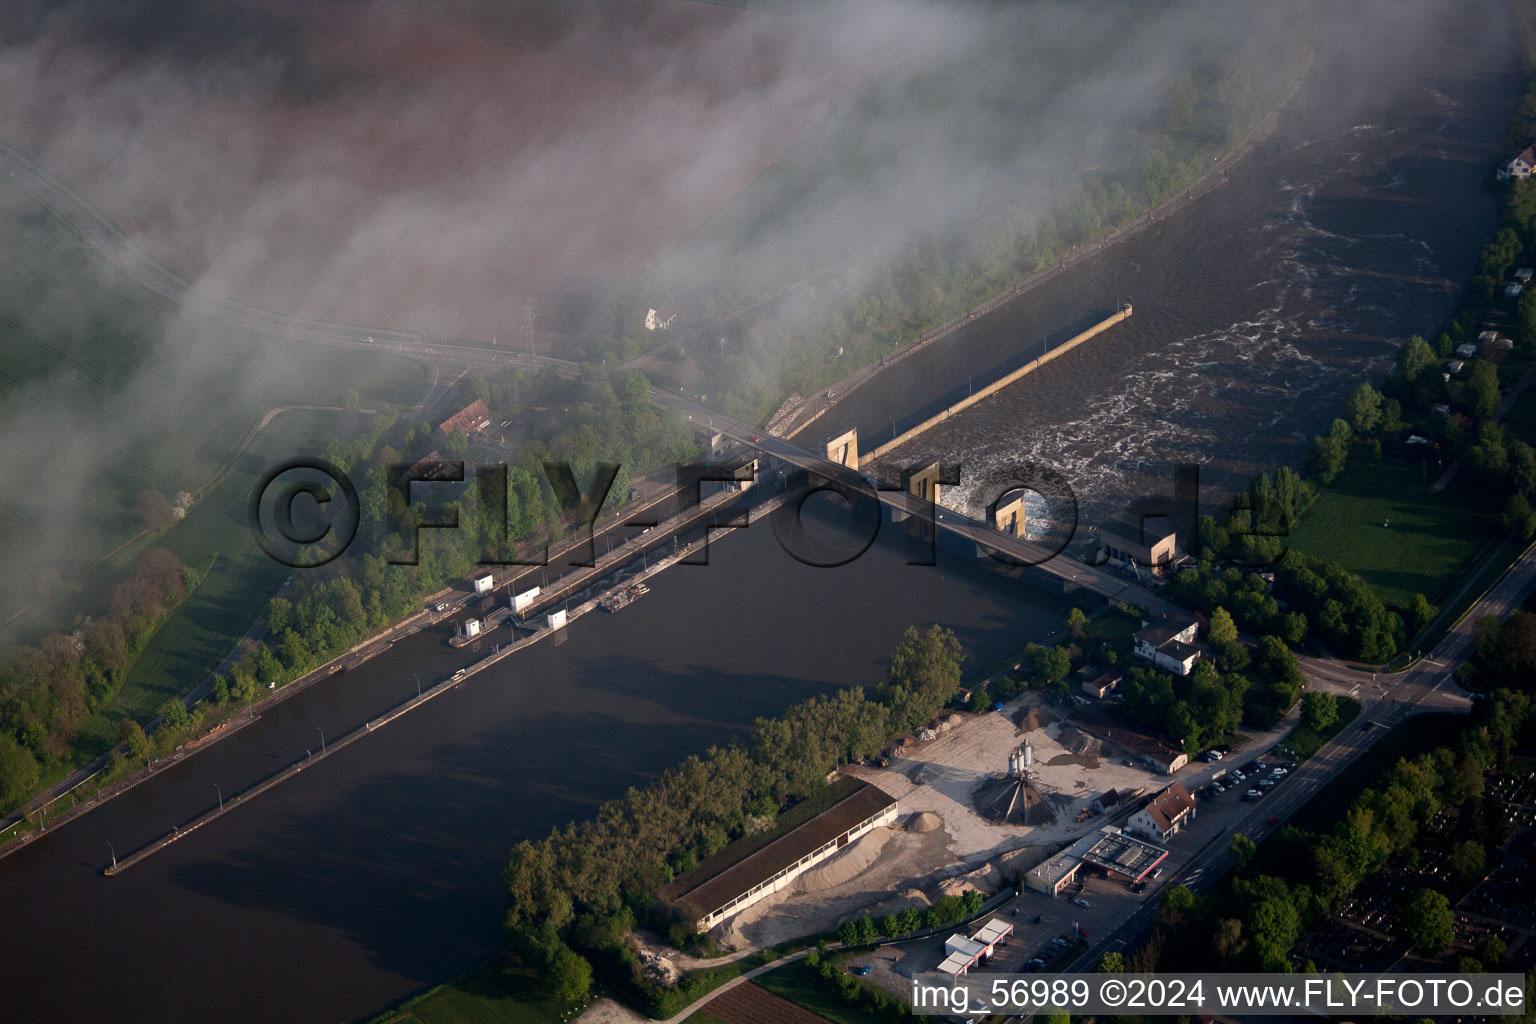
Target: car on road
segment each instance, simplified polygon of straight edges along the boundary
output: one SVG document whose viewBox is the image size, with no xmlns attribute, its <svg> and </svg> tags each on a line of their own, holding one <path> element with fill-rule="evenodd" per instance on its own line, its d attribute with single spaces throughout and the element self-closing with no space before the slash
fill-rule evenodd
<svg viewBox="0 0 1536 1024">
<path fill-rule="evenodd" d="M 1362 727 L 1361 731 L 1369 731 L 1375 728 L 1376 723 L 1367 721 L 1369 722 L 1362 723 Z"/>
<path fill-rule="evenodd" d="M 866 976 L 870 974 L 872 969 L 871 965 L 859 965 L 852 968 L 852 974 L 859 976 Z"/>
<path fill-rule="evenodd" d="M 1279 816 L 1272 816 L 1268 821 L 1269 826 L 1274 826 L 1279 824 L 1281 820 Z"/>
<path fill-rule="evenodd" d="M 756 434 L 749 435 L 751 443 L 759 443 L 761 440 L 760 436 Z"/>
<path fill-rule="evenodd" d="M 1246 801 L 1254 801 L 1259 799 L 1263 796 L 1263 792 L 1258 789 L 1250 789 L 1244 793 L 1243 799 Z"/>
<path fill-rule="evenodd" d="M 1091 903 L 1085 899 L 1079 898 L 1073 901 L 1075 905 L 1084 908 L 1091 908 Z"/>
</svg>

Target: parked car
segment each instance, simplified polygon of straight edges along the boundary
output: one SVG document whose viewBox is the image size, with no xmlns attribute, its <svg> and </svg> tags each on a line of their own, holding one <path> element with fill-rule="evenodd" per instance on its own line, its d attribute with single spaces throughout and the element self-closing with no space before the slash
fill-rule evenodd
<svg viewBox="0 0 1536 1024">
<path fill-rule="evenodd" d="M 1073 901 L 1076 905 L 1085 908 L 1091 908 L 1091 903 L 1085 899 L 1079 898 Z"/>
<path fill-rule="evenodd" d="M 1288 769 L 1282 767 L 1273 769 L 1271 773 L 1272 777 L 1278 778 L 1282 778 L 1288 775 L 1289 773 Z"/>
<path fill-rule="evenodd" d="M 1249 789 L 1244 795 L 1243 799 L 1247 801 L 1252 801 L 1260 799 L 1263 794 L 1261 790 L 1257 789 Z"/>
<path fill-rule="evenodd" d="M 859 976 L 866 976 L 870 974 L 872 969 L 871 965 L 859 965 L 852 968 L 852 974 Z"/>
</svg>

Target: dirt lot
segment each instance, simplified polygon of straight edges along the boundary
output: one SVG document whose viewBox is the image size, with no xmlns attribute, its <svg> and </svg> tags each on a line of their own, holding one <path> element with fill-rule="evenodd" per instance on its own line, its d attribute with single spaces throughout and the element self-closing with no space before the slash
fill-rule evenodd
<svg viewBox="0 0 1536 1024">
<path fill-rule="evenodd" d="M 1060 741 L 1071 734 L 1070 722 L 1055 721 L 1036 696 L 1026 696 L 998 713 L 961 716 L 961 724 L 909 750 L 910 755 L 885 769 L 857 767 L 850 770 L 896 797 L 901 815 L 897 828 L 871 834 L 819 868 L 801 877 L 791 892 L 748 909 L 728 924 L 722 941 L 740 947 L 768 945 L 817 930 L 835 928 L 844 918 L 859 912 L 884 913 L 912 905 L 927 906 L 939 892 L 970 886 L 996 892 L 1004 874 L 1027 869 L 1047 852 L 1106 823 L 1101 816 L 1074 821 L 1079 810 L 1109 788 L 1132 792 L 1159 788 L 1169 780 L 1121 763 L 1121 753 L 1106 747 L 1102 757 L 1075 753 Z M 1002 824 L 986 819 L 974 809 L 974 792 L 1005 774 L 1008 757 L 1027 737 L 1034 752 L 1029 781 L 1056 812 L 1054 822 L 1038 826 Z M 942 825 L 928 833 L 908 830 L 914 818 L 924 812 L 937 816 Z M 1032 707 L 1044 724 L 1027 732 L 1015 723 Z"/>
<path fill-rule="evenodd" d="M 520 336 L 524 297 L 541 295 L 540 327 L 548 330 L 564 290 L 586 279 L 633 270 L 670 250 L 741 189 L 858 82 L 866 71 L 839 60 L 811 21 L 705 3 L 537 0 L 520 4 L 248 0 L 223 6 L 216 18 L 195 4 L 133 1 L 105 13 L 67 13 L 16 28 L 0 45 L 0 133 L 106 211 L 172 268 L 252 303 L 300 315 L 490 338 Z"/>
</svg>

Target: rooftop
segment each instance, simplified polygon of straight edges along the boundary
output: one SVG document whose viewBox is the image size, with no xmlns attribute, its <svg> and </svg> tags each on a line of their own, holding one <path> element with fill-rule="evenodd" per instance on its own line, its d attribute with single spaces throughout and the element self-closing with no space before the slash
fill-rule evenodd
<svg viewBox="0 0 1536 1024">
<path fill-rule="evenodd" d="M 1091 848 L 1083 854 L 1083 861 L 1102 870 L 1111 871 L 1126 875 L 1135 880 L 1139 880 L 1169 855 L 1168 851 L 1117 830 L 1103 832 Z"/>
<path fill-rule="evenodd" d="M 758 848 L 752 848 L 761 837 L 744 837 L 675 882 L 663 891 L 663 896 L 678 904 L 686 904 L 706 914 L 723 906 L 895 803 L 894 799 L 877 787 L 853 778 L 843 778 L 832 786 L 834 803 Z M 802 804 L 784 813 L 792 815 Z"/>
</svg>

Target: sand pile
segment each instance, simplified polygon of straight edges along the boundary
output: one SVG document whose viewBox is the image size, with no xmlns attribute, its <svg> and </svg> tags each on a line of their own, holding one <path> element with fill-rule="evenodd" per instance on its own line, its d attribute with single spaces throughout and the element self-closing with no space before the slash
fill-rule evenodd
<svg viewBox="0 0 1536 1024">
<path fill-rule="evenodd" d="M 913 816 L 906 825 L 908 831 L 919 833 L 925 833 L 934 831 L 943 826 L 943 819 L 937 814 L 930 811 L 924 811 Z"/>
<path fill-rule="evenodd" d="M 803 873 L 794 880 L 793 891 L 809 893 L 839 885 L 856 877 L 866 869 L 879 857 L 884 846 L 894 833 L 892 828 L 877 828 L 854 843 L 824 863 Z"/>
<path fill-rule="evenodd" d="M 1080 756 L 1095 757 L 1101 756 L 1102 750 L 1102 743 L 1099 739 L 1090 736 L 1075 728 L 1069 727 L 1062 730 L 1059 740 L 1063 747 L 1072 753 Z"/>
<path fill-rule="evenodd" d="M 1026 734 L 1038 730 L 1048 723 L 1046 717 L 1042 715 L 1038 708 L 1030 707 L 1022 709 L 1015 719 L 1015 724 L 1020 732 Z"/>
</svg>

